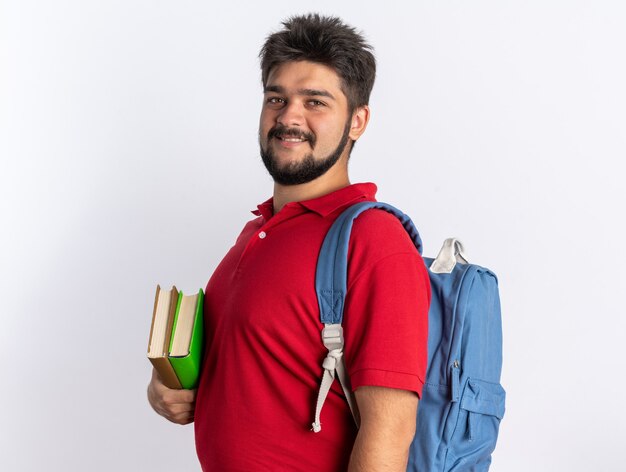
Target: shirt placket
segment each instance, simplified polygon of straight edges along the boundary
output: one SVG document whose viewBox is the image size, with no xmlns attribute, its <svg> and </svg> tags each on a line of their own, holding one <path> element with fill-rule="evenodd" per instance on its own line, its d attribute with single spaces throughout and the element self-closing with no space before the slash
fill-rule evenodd
<svg viewBox="0 0 626 472">
<path fill-rule="evenodd" d="M 280 226 L 286 222 L 308 211 L 298 204 L 288 204 L 271 218 L 263 223 L 253 234 L 249 239 L 241 255 L 237 265 L 236 273 L 239 274 L 243 267 L 245 267 L 246 260 L 253 255 L 255 250 L 263 250 L 264 246 L 271 243 L 272 234 L 277 231 L 281 230 Z"/>
</svg>

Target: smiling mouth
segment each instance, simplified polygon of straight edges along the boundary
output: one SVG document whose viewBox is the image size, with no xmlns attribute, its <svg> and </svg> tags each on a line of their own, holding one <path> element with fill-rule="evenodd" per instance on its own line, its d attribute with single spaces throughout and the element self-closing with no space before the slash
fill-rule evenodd
<svg viewBox="0 0 626 472">
<path fill-rule="evenodd" d="M 316 139 L 313 134 L 297 128 L 289 128 L 281 125 L 277 125 L 268 132 L 268 140 L 275 138 L 282 146 L 291 147 L 295 147 L 303 143 L 307 143 L 312 148 L 314 148 Z"/>
<path fill-rule="evenodd" d="M 294 143 L 303 142 L 307 141 L 307 139 L 303 137 L 282 136 L 278 135 L 277 134 L 276 138 L 284 142 Z"/>
</svg>

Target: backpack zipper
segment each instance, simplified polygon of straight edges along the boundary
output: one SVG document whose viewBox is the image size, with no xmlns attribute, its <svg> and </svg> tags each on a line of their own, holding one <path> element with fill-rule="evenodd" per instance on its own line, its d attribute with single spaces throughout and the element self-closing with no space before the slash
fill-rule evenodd
<svg viewBox="0 0 626 472">
<path fill-rule="evenodd" d="M 451 402 L 457 402 L 460 397 L 460 364 L 458 360 L 454 360 L 454 361 L 451 367 L 452 368 L 451 391 Z"/>
</svg>

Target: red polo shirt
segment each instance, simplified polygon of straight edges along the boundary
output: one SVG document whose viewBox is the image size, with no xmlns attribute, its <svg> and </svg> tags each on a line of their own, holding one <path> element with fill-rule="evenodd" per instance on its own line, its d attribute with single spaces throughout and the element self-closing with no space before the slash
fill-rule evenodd
<svg viewBox="0 0 626 472">
<path fill-rule="evenodd" d="M 288 203 L 274 216 L 272 199 L 258 205 L 257 218 L 249 221 L 212 276 L 206 288 L 205 313 L 207 345 L 195 410 L 196 448 L 203 470 L 224 472 L 287 471 L 346 471 L 357 431 L 339 383 L 335 381 L 321 414 L 322 432 L 314 433 L 311 429 L 326 350 L 321 341 L 321 325 L 314 283 L 317 259 L 323 239 L 334 220 L 348 205 L 362 200 L 375 201 L 376 186 L 371 183 L 351 185 L 317 199 Z M 344 313 L 345 360 L 353 390 L 368 384 L 420 392 L 425 377 L 427 354 L 427 317 L 430 287 L 424 264 L 398 219 L 383 210 L 369 210 L 355 220 L 349 246 L 348 287 Z"/>
</svg>

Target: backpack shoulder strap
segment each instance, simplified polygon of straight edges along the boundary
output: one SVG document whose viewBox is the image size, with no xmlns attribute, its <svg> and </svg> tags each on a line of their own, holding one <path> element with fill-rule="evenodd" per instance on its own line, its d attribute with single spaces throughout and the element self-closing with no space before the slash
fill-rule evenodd
<svg viewBox="0 0 626 472">
<path fill-rule="evenodd" d="M 343 315 L 343 303 L 346 294 L 347 280 L 347 258 L 350 235 L 354 220 L 364 211 L 371 208 L 376 208 L 384 210 L 396 216 L 401 222 L 413 241 L 419 252 L 422 253 L 422 242 L 416 227 L 408 216 L 393 206 L 382 202 L 362 202 L 353 205 L 344 211 L 335 221 L 328 232 L 323 243 L 318 259 L 316 274 L 316 290 L 319 303 L 321 322 L 325 324 L 341 324 Z"/>
<path fill-rule="evenodd" d="M 320 413 L 336 374 L 339 380 L 357 425 L 359 425 L 359 418 L 356 403 L 349 382 L 343 358 L 343 331 L 341 326 L 347 287 L 347 258 L 350 236 L 354 220 L 364 211 L 373 208 L 382 209 L 396 216 L 403 225 L 421 254 L 422 250 L 421 239 L 417 230 L 409 217 L 391 205 L 380 202 L 362 202 L 350 206 L 336 219 L 325 237 L 318 259 L 316 274 L 316 290 L 320 312 L 320 320 L 324 326 L 322 330 L 322 339 L 329 352 L 323 362 L 323 376 L 317 401 L 313 431 L 321 432 Z"/>
</svg>

